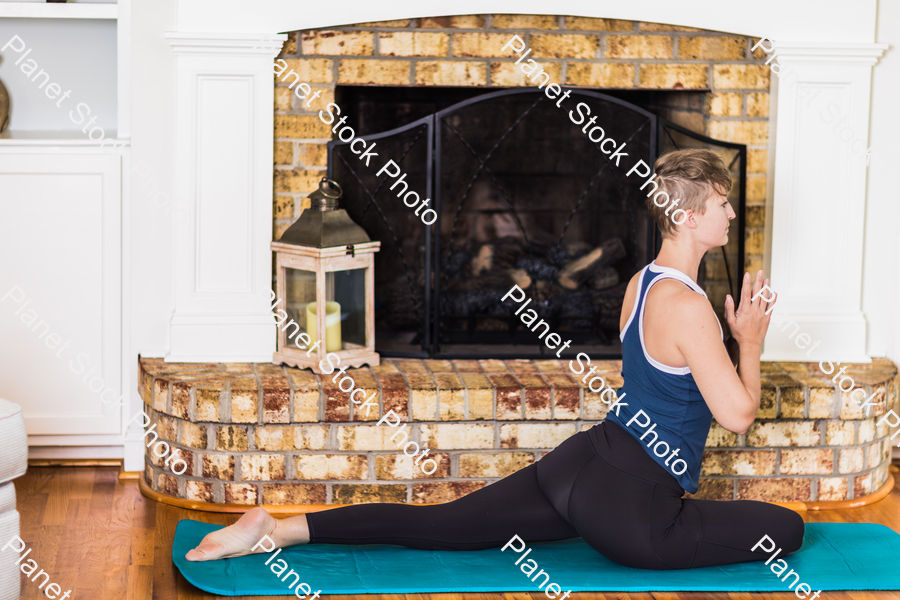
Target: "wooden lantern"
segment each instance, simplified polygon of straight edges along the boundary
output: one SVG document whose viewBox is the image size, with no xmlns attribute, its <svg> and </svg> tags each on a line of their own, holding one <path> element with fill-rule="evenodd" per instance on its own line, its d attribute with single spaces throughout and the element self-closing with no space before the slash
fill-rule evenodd
<svg viewBox="0 0 900 600">
<path fill-rule="evenodd" d="M 277 283 L 276 304 L 283 302 L 284 319 L 280 308 L 277 312 L 279 323 L 277 350 L 273 357 L 273 363 L 311 369 L 318 374 L 323 372 L 320 362 L 328 369 L 380 364 L 380 358 L 374 347 L 374 253 L 380 249 L 380 242 L 371 240 L 362 228 L 351 220 L 346 211 L 337 207 L 342 188 L 335 182 L 323 177 L 318 190 L 309 195 L 310 205 L 271 247 L 276 254 Z M 325 359 L 330 352 L 340 357 L 340 362 Z"/>
</svg>

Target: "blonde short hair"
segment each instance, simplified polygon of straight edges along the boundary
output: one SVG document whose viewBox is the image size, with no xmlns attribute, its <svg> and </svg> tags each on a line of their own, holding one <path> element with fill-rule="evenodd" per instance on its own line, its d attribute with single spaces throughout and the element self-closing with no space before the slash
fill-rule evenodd
<svg viewBox="0 0 900 600">
<path fill-rule="evenodd" d="M 706 200 L 714 191 L 725 196 L 731 190 L 733 183 L 731 175 L 723 160 L 714 152 L 704 149 L 688 149 L 668 152 L 657 159 L 654 166 L 655 178 L 645 183 L 641 188 L 653 186 L 649 191 L 646 202 L 650 214 L 660 228 L 663 238 L 669 238 L 674 234 L 678 225 L 673 221 L 671 208 L 669 216 L 665 214 L 669 200 L 680 200 L 677 208 L 685 210 L 689 209 L 698 214 L 704 214 L 706 209 Z M 656 198 L 663 198 L 666 202 L 660 207 Z"/>
</svg>

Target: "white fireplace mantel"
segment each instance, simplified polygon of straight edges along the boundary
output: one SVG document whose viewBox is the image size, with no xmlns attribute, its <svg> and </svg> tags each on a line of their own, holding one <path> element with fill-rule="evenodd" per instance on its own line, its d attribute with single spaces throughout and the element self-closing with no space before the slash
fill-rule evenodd
<svg viewBox="0 0 900 600">
<path fill-rule="evenodd" d="M 866 324 L 862 304 L 867 171 L 864 159 L 854 158 L 821 114 L 834 104 L 867 148 L 872 70 L 887 45 L 873 43 L 876 2 L 869 0 L 850 6 L 831 0 L 813 10 L 801 0 L 765 0 L 743 10 L 724 10 L 712 0 L 691 0 L 674 4 L 658 0 L 630 3 L 560 1 L 552 6 L 532 2 L 441 2 L 427 7 L 405 1 L 384 5 L 352 1 L 334 12 L 333 5 L 301 6 L 286 0 L 263 0 L 251 4 L 234 0 L 177 0 L 179 31 L 166 34 L 176 58 L 176 121 L 174 171 L 177 204 L 189 218 L 176 225 L 175 308 L 170 321 L 170 361 L 269 361 L 274 349 L 274 324 L 269 311 L 272 174 L 272 59 L 285 36 L 276 31 L 406 17 L 476 13 L 563 14 L 674 23 L 777 40 L 778 63 L 797 74 L 791 85 L 773 84 L 770 150 L 767 270 L 780 297 L 778 309 L 813 339 L 823 341 L 814 357 L 846 361 L 868 361 Z M 763 358 L 773 360 L 812 360 L 781 331 L 770 331 Z"/>
<path fill-rule="evenodd" d="M 176 212 L 187 216 L 175 221 L 175 307 L 170 322 L 170 350 L 165 360 L 174 362 L 269 361 L 275 349 L 274 323 L 269 306 L 271 283 L 272 182 L 273 136 L 272 108 L 274 96 L 272 63 L 287 35 L 170 33 L 165 36 L 176 56 L 174 184 Z"/>
</svg>

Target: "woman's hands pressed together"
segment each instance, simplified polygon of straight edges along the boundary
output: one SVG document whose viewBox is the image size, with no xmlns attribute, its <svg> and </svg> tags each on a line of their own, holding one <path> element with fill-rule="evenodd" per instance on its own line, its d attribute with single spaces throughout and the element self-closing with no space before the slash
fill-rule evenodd
<svg viewBox="0 0 900 600">
<path fill-rule="evenodd" d="M 759 294 L 759 291 L 769 284 L 769 279 L 764 279 L 764 274 L 761 269 L 757 274 L 751 290 L 751 278 L 749 273 L 745 273 L 742 284 L 740 304 L 735 311 L 734 300 L 729 294 L 725 302 L 725 316 L 733 336 L 742 349 L 751 345 L 760 349 L 770 323 L 770 311 L 777 300 L 777 295 L 770 303 L 765 300 L 766 294 Z"/>
</svg>

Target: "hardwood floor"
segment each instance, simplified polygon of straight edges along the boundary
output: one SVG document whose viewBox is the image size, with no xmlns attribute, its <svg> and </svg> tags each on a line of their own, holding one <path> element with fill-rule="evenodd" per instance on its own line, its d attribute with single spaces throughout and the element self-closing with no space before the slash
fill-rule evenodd
<svg viewBox="0 0 900 600">
<path fill-rule="evenodd" d="M 139 493 L 137 480 L 119 481 L 117 467 L 31 467 L 25 476 L 16 481 L 18 509 L 21 515 L 21 537 L 32 550 L 30 556 L 64 591 L 71 590 L 71 600 L 197 600 L 222 597 L 202 592 L 185 581 L 171 561 L 171 547 L 176 524 L 186 518 L 224 524 L 233 523 L 239 516 L 185 510 L 150 501 Z M 809 512 L 805 515 L 806 522 L 877 522 L 900 532 L 900 485 L 887 498 L 873 505 L 853 510 Z M 694 593 L 672 592 L 644 593 L 595 593 L 579 592 L 571 597 L 581 600 L 617 599 L 660 600 L 786 600 L 797 597 L 792 593 Z M 470 600 L 476 598 L 502 600 L 547 598 L 543 592 L 529 593 L 516 592 L 501 594 L 390 594 L 361 596 L 366 600 Z M 900 598 L 900 592 L 823 591 L 823 600 L 883 600 Z M 22 576 L 22 599 L 45 598 L 38 585 Z M 244 596 L 245 599 L 264 600 L 273 596 Z M 331 600 L 351 599 L 350 595 L 332 595 Z M 884 568 L 900 568 L 899 564 Z"/>
</svg>

